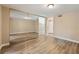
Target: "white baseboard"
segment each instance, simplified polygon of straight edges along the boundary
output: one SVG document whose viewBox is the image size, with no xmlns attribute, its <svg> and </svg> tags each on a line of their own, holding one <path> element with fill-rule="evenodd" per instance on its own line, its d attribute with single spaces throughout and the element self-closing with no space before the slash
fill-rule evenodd
<svg viewBox="0 0 79 59">
<path fill-rule="evenodd" d="M 79 41 L 70 39 L 68 38 L 63 37 L 59 36 L 52 36 L 54 37 L 65 40 L 72 42 L 79 43 Z"/>
<path fill-rule="evenodd" d="M 11 44 L 9 43 L 4 43 L 6 44 L 2 44 L 0 47 L 0 51 L 1 49 L 1 48 L 5 46 L 9 46 Z"/>
</svg>

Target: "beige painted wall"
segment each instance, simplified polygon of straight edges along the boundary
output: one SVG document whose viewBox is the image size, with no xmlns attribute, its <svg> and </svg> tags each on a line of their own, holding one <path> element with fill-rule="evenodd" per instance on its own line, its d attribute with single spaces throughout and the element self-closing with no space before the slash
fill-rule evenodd
<svg viewBox="0 0 79 59">
<path fill-rule="evenodd" d="M 70 13 L 66 13 L 62 15 L 64 16 L 60 17 L 55 17 L 54 22 L 54 35 L 60 37 L 67 38 L 73 40 L 79 41 L 79 12 L 72 12 Z"/>
<path fill-rule="evenodd" d="M 5 7 L 2 7 L 2 44 L 9 43 L 9 8 Z"/>
<path fill-rule="evenodd" d="M 39 32 L 39 25 L 38 18 L 35 22 L 35 29 L 38 34 Z"/>
<path fill-rule="evenodd" d="M 10 33 L 23 33 L 32 32 L 36 32 L 36 23 L 35 22 L 37 21 L 31 20 L 27 20 L 21 19 L 11 18 L 10 21 Z"/>
<path fill-rule="evenodd" d="M 1 6 L 0 7 L 0 47 L 2 47 L 9 44 L 9 8 Z"/>
<path fill-rule="evenodd" d="M 1 46 L 2 37 L 2 33 L 1 32 L 2 32 L 1 28 L 2 26 L 2 22 L 1 11 L 1 5 L 0 7 L 0 46 Z M 2 47 L 0 47 L 0 48 L 1 48 Z"/>
</svg>

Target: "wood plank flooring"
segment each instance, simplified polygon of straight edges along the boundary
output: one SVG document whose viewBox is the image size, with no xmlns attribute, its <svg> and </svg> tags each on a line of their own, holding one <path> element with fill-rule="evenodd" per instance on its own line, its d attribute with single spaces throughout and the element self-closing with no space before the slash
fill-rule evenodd
<svg viewBox="0 0 79 59">
<path fill-rule="evenodd" d="M 14 43 L 13 43 L 9 46 L 8 47 L 4 47 L 2 50 L 2 53 L 7 54 L 74 54 L 79 53 L 79 44 L 64 40 L 58 39 L 53 37 L 47 36 L 41 36 L 41 35 L 36 39 L 34 39 L 22 42 Z"/>
</svg>

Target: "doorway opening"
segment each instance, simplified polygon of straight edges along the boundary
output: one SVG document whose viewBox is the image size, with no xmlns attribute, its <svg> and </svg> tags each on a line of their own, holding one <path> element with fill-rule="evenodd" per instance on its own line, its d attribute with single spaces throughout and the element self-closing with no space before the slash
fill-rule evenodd
<svg viewBox="0 0 79 59">
<path fill-rule="evenodd" d="M 39 17 L 39 35 L 45 35 L 46 33 L 45 29 L 46 31 L 46 27 L 45 22 L 46 24 L 45 20 L 46 21 L 44 17 Z"/>
</svg>

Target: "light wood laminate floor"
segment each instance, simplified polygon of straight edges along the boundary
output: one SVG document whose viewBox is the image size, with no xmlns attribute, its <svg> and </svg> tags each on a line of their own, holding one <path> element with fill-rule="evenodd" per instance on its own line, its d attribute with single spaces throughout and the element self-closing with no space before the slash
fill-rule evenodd
<svg viewBox="0 0 79 59">
<path fill-rule="evenodd" d="M 47 36 L 40 36 L 36 39 L 34 39 L 22 42 L 14 43 L 13 43 L 9 46 L 8 47 L 4 47 L 2 50 L 2 53 L 15 54 L 15 53 L 18 54 L 63 54 L 63 53 L 67 54 L 71 53 L 69 54 L 75 53 L 73 54 L 78 53 L 79 53 L 79 44 L 64 40 L 58 39 L 53 37 Z"/>
</svg>

